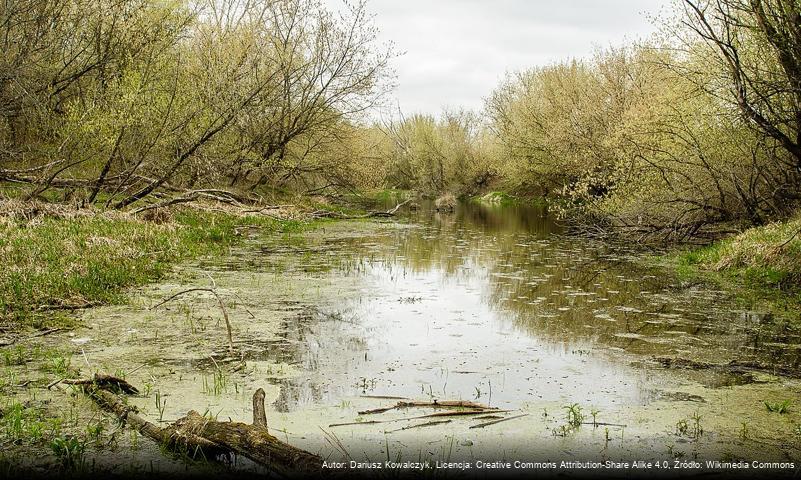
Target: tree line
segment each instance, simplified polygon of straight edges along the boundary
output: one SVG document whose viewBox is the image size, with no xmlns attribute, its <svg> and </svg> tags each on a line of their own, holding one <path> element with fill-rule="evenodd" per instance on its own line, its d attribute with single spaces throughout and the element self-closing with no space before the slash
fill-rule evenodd
<svg viewBox="0 0 801 480">
<path fill-rule="evenodd" d="M 230 185 L 249 192 L 267 184 L 276 187 L 295 182 L 351 183 L 356 171 L 344 168 L 344 159 L 361 153 L 351 138 L 356 134 L 351 120 L 376 105 L 391 81 L 392 46 L 380 46 L 364 1 L 345 5 L 341 12 L 332 12 L 315 0 L 12 0 L 0 4 L 1 59 L 0 64 L 0 177 L 7 182 L 31 185 L 27 195 L 34 198 L 55 187 L 66 187 L 84 203 L 99 203 L 112 208 L 124 208 L 148 197 L 181 190 L 211 190 Z"/>
<path fill-rule="evenodd" d="M 546 198 L 557 211 L 587 232 L 621 231 L 678 240 L 713 234 L 731 226 L 759 225 L 794 214 L 801 200 L 801 4 L 796 0 L 676 0 L 658 35 L 639 43 L 598 50 L 591 58 L 566 60 L 509 74 L 487 97 L 482 112 L 446 111 L 437 116 L 417 114 L 378 120 L 374 113 L 393 86 L 393 46 L 381 44 L 365 2 L 353 3 L 334 13 L 316 0 L 11 0 L 0 4 L 0 180 L 21 186 L 30 198 L 56 189 L 77 202 L 119 208 L 187 195 L 232 196 L 281 191 L 322 194 L 372 188 L 406 188 L 433 196 L 448 192 L 464 197 L 494 190 Z"/>
</svg>

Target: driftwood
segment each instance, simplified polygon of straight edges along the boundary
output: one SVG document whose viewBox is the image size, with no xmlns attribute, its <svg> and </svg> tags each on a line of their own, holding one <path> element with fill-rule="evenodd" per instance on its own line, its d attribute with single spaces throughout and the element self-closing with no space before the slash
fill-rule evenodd
<svg viewBox="0 0 801 480">
<path fill-rule="evenodd" d="M 478 415 L 485 414 L 488 410 L 459 410 L 455 411 L 438 412 L 424 415 L 385 420 L 378 420 L 355 422 L 351 422 L 330 424 L 329 427 L 364 425 L 375 424 L 389 423 L 413 420 L 420 419 L 459 416 Z M 500 413 L 508 412 L 508 410 L 489 410 L 489 411 Z"/>
<path fill-rule="evenodd" d="M 82 387 L 84 392 L 102 408 L 115 414 L 119 419 L 149 438 L 173 450 L 194 458 L 216 459 L 221 456 L 239 455 L 280 474 L 287 476 L 318 475 L 322 473 L 322 458 L 286 443 L 268 433 L 264 408 L 264 392 L 261 388 L 253 395 L 254 409 L 253 425 L 233 421 L 221 422 L 205 417 L 194 411 L 165 428 L 161 428 L 143 418 L 134 407 L 129 406 L 117 395 L 108 391 L 108 387 L 126 385 L 127 391 L 137 389 L 121 379 L 105 375 L 97 375 L 91 379 L 67 381 L 63 382 Z"/>
<path fill-rule="evenodd" d="M 393 208 L 386 211 L 369 211 L 368 213 L 361 215 L 349 215 L 338 212 L 323 210 L 318 210 L 311 213 L 311 217 L 317 218 L 353 219 L 375 218 L 388 217 L 393 217 L 402 206 L 410 202 L 413 199 L 407 199 L 407 200 L 398 204 Z"/>
<path fill-rule="evenodd" d="M 264 427 L 236 422 L 218 422 L 205 417 L 194 411 L 190 411 L 184 418 L 178 420 L 166 430 L 173 432 L 200 437 L 209 441 L 232 453 L 240 455 L 271 469 L 287 475 L 294 475 L 320 473 L 323 459 L 315 455 L 282 442 L 274 436 L 270 435 Z"/>
<path fill-rule="evenodd" d="M 430 402 L 424 401 L 398 401 L 395 405 L 358 412 L 359 415 L 376 414 L 402 408 L 420 407 L 441 408 L 465 408 L 475 410 L 482 412 L 490 412 L 497 411 L 497 409 L 481 404 L 473 402 L 460 400 L 454 401 L 439 401 L 435 400 Z"/>
<path fill-rule="evenodd" d="M 263 427 L 266 432 L 267 430 L 267 424 L 265 408 L 264 404 L 265 398 L 265 394 L 264 389 L 260 388 L 254 393 L 253 400 L 253 425 Z"/>
</svg>

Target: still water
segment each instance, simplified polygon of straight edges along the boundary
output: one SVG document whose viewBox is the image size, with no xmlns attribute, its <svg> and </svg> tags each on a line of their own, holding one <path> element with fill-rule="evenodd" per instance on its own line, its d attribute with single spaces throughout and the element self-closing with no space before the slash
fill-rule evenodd
<svg viewBox="0 0 801 480">
<path fill-rule="evenodd" d="M 566 237 L 543 209 L 465 204 L 449 215 L 424 208 L 390 220 L 333 221 L 309 232 L 253 239 L 227 256 L 184 266 L 171 281 L 143 289 L 129 306 L 98 308 L 86 314 L 87 331 L 75 334 L 91 339 L 76 354 L 105 370 L 136 369 L 129 379 L 166 397 L 166 410 L 155 413 L 151 397 L 130 400 L 144 412 L 171 422 L 192 409 L 226 419 L 250 421 L 252 391 L 264 387 L 269 402 L 268 423 L 285 441 L 331 459 L 420 458 L 439 460 L 519 458 L 529 460 L 570 459 L 799 459 L 801 443 L 801 403 L 784 415 L 768 411 L 764 403 L 801 399 L 799 331 L 781 318 L 746 308 L 728 293 L 677 278 L 670 272 L 645 260 L 638 245 L 615 245 Z M 515 419 L 484 428 L 474 428 L 478 421 L 466 416 L 427 426 L 412 418 L 435 411 L 427 408 L 398 409 L 374 415 L 364 411 L 392 405 L 400 399 L 422 401 L 467 400 L 500 409 Z M 180 289 L 208 285 L 212 277 L 228 306 L 238 358 L 229 358 L 218 308 L 212 297 L 202 294 L 153 311 L 149 308 Z M 570 425 L 571 413 L 580 412 L 582 421 Z"/>
<path fill-rule="evenodd" d="M 641 406 L 656 398 L 670 378 L 655 360 L 669 358 L 716 364 L 734 362 L 799 369 L 799 336 L 788 324 L 767 315 L 738 308 L 727 294 L 699 285 L 688 285 L 638 261 L 636 249 L 565 238 L 544 210 L 532 207 L 498 207 L 464 204 L 452 215 L 423 210 L 400 223 L 335 223 L 309 235 L 295 250 L 264 245 L 255 264 L 281 269 L 281 275 L 303 277 L 358 277 L 361 288 L 317 311 L 300 314 L 285 328 L 286 348 L 308 376 L 285 380 L 276 407 L 285 412 L 312 403 L 330 403 L 359 394 L 481 400 L 502 408 L 512 408 L 533 399 L 569 402 L 590 402 L 599 408 L 617 404 Z M 743 371 L 685 371 L 685 375 L 710 387 L 752 382 L 753 376 Z"/>
</svg>

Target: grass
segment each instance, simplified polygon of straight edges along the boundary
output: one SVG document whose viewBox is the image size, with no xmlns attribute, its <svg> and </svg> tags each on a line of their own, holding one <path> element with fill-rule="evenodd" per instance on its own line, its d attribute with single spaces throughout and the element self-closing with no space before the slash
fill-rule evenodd
<svg viewBox="0 0 801 480">
<path fill-rule="evenodd" d="M 681 279 L 699 279 L 712 282 L 732 291 L 745 303 L 752 307 L 765 305 L 776 314 L 798 315 L 801 304 L 801 216 L 792 220 L 749 229 L 739 234 L 704 247 L 672 253 L 659 258 L 675 268 Z"/>
<path fill-rule="evenodd" d="M 753 284 L 786 290 L 798 289 L 801 284 L 801 218 L 790 221 L 753 228 L 731 238 L 720 241 L 706 247 L 683 253 L 679 258 L 680 264 L 686 266 L 698 266 L 708 270 L 724 273 Z"/>
<path fill-rule="evenodd" d="M 91 215 L 57 216 L 41 215 L 31 219 L 0 216 L 0 264 L 4 265 L 0 278 L 0 318 L 7 328 L 33 327 L 46 328 L 68 321 L 70 317 L 58 311 L 58 307 L 64 307 L 122 302 L 126 288 L 145 284 L 162 278 L 175 262 L 204 255 L 223 253 L 241 238 L 237 233 L 237 226 L 258 226 L 262 232 L 298 232 L 306 225 L 297 221 L 282 221 L 260 216 L 240 216 L 224 213 L 181 209 L 169 223 L 158 224 L 115 213 L 98 213 Z"/>
<path fill-rule="evenodd" d="M 792 405 L 792 400 L 783 400 L 785 401 L 772 403 L 765 401 L 764 404 L 767 410 L 771 412 L 782 414 L 788 413 L 791 405 Z"/>
</svg>

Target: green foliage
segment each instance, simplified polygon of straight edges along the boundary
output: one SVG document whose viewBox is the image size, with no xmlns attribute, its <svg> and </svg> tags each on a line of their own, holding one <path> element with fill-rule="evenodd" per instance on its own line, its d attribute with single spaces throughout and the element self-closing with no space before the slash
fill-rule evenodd
<svg viewBox="0 0 801 480">
<path fill-rule="evenodd" d="M 683 252 L 675 257 L 676 264 L 690 273 L 699 270 L 704 270 L 716 272 L 740 283 L 755 288 L 778 288 L 792 295 L 798 293 L 801 280 L 801 218 L 785 222 L 778 222 L 763 226 L 749 229 L 740 234 L 711 244 L 707 246 Z"/>
<path fill-rule="evenodd" d="M 51 440 L 50 445 L 52 451 L 59 459 L 64 470 L 74 470 L 82 468 L 84 463 L 84 457 L 86 446 L 85 441 L 72 436 L 65 436 L 63 437 L 57 437 Z"/>
<path fill-rule="evenodd" d="M 56 418 L 46 418 L 39 409 L 29 407 L 19 401 L 13 400 L 2 407 L 3 414 L 0 418 L 0 431 L 7 441 L 19 444 L 30 444 L 39 442 L 48 437 L 58 434 L 61 428 L 61 421 Z"/>
<path fill-rule="evenodd" d="M 792 400 L 786 400 L 779 402 L 773 402 L 773 403 L 765 401 L 764 404 L 766 408 L 769 412 L 772 412 L 781 414 L 785 414 L 789 412 L 789 409 L 792 404 Z"/>
<path fill-rule="evenodd" d="M 392 185 L 405 189 L 413 189 L 434 197 L 445 192 L 451 192 L 459 196 L 474 195 L 486 189 L 498 175 L 497 169 L 493 163 L 492 144 L 487 131 L 481 128 L 479 118 L 474 114 L 467 112 L 445 112 L 441 121 L 427 115 L 417 115 L 390 125 L 387 133 L 391 141 L 382 153 L 390 164 L 390 169 L 387 173 L 387 181 Z"/>
<path fill-rule="evenodd" d="M 219 213 L 188 211 L 177 214 L 174 223 L 160 225 L 119 215 L 91 215 L 68 218 L 43 217 L 30 222 L 7 221 L 0 224 L 0 262 L 9 267 L 0 278 L 0 316 L 18 326 L 54 321 L 41 307 L 80 305 L 88 303 L 114 303 L 123 300 L 121 293 L 124 288 L 142 284 L 163 277 L 173 262 L 202 255 L 223 252 L 240 238 L 235 232 L 238 225 L 258 225 L 262 232 L 297 232 L 305 226 L 295 221 L 279 221 L 263 217 L 248 216 L 244 217 Z"/>
<path fill-rule="evenodd" d="M 53 199 L 49 190 L 63 181 L 76 188 L 64 199 L 124 208 L 167 186 L 193 188 L 229 186 L 283 188 L 300 185 L 311 191 L 373 182 L 375 171 L 362 162 L 371 148 L 351 122 L 354 117 L 379 101 L 392 77 L 387 64 L 394 54 L 390 46 L 380 46 L 364 1 L 348 2 L 336 13 L 317 0 L 256 1 L 243 3 L 235 0 L 168 1 L 56 0 L 46 3 L 26 0 L 1 5 L 3 48 L 0 52 L 0 73 L 9 87 L 0 91 L 0 137 L 2 178 L 30 185 L 29 196 Z"/>
<path fill-rule="evenodd" d="M 584 415 L 582 409 L 580 405 L 573 403 L 575 404 L 568 405 L 564 407 L 567 413 L 567 422 L 571 427 L 576 428 L 580 426 L 584 420 Z"/>
<path fill-rule="evenodd" d="M 699 84 L 706 84 L 719 73 L 699 56 L 703 48 L 690 44 L 688 55 L 679 57 L 656 44 L 600 51 L 590 60 L 565 62 L 511 74 L 492 94 L 486 106 L 498 141 L 507 160 L 504 176 L 517 179 L 516 190 L 550 197 L 563 216 L 598 227 L 611 227 L 643 235 L 654 234 L 679 241 L 696 235 L 723 222 L 758 224 L 769 218 L 780 218 L 792 211 L 791 194 L 776 185 L 799 184 L 801 180 L 784 154 L 740 117 L 724 111 L 717 93 L 699 91 Z"/>
</svg>

